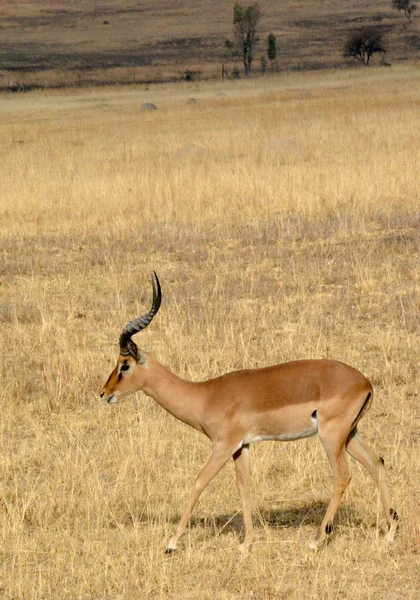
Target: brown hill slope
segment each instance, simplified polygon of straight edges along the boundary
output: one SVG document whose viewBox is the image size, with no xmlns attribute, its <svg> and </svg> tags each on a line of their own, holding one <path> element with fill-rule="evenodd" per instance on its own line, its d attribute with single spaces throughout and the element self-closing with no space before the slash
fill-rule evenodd
<svg viewBox="0 0 420 600">
<path fill-rule="evenodd" d="M 91 0 L 75 2 L 38 0 L 34 2 L 7 3 L 0 11 L 0 86 L 26 84 L 50 85 L 99 81 L 152 81 L 179 78 L 186 69 L 200 70 L 205 76 L 219 74 L 221 62 L 227 62 L 230 70 L 235 63 L 224 56 L 224 42 L 232 33 L 232 2 L 224 0 L 168 0 L 160 2 L 149 0 L 119 2 L 104 0 L 99 4 Z M 354 0 L 343 3 L 338 0 L 287 0 L 281 1 L 265 0 L 260 2 L 263 15 L 259 26 L 260 42 L 254 65 L 258 69 L 260 56 L 265 52 L 267 34 L 271 31 L 277 36 L 279 69 L 308 69 L 346 65 L 342 55 L 343 44 L 348 32 L 368 24 L 375 24 L 384 31 L 388 52 L 386 62 L 417 58 L 420 50 L 420 17 L 416 15 L 410 26 L 402 14 L 391 9 L 389 0 L 368 0 L 363 3 Z"/>
</svg>

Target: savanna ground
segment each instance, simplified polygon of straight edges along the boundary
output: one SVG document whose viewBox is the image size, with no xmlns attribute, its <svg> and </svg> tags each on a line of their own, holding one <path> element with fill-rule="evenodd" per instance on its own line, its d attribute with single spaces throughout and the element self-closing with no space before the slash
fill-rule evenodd
<svg viewBox="0 0 420 600">
<path fill-rule="evenodd" d="M 147 92 L 139 87 L 2 95 L 0 211 L 2 253 L 0 277 L 1 375 L 0 473 L 1 481 L 1 596 L 7 600 L 127 600 L 136 598 L 286 600 L 314 599 L 415 600 L 420 586 L 419 447 L 419 275 L 420 180 L 418 176 L 420 71 L 416 66 L 293 76 L 231 84 L 160 85 Z M 171 417 L 141 393 L 115 407 L 104 405 L 97 395 L 117 358 L 119 332 L 126 322 L 150 307 L 150 270 L 157 270 L 163 286 L 163 307 L 148 330 L 139 335 L 138 344 L 186 379 L 204 379 L 236 368 L 261 366 L 298 358 L 329 357 L 353 364 L 375 384 L 375 403 L 358 428 L 385 461 L 394 506 L 400 516 L 400 535 L 390 548 L 383 541 L 384 520 L 372 480 L 352 461 L 353 479 L 338 512 L 332 541 L 315 554 L 306 547 L 320 522 L 330 494 L 330 471 L 321 443 L 315 438 L 287 444 L 268 442 L 252 446 L 252 492 L 257 541 L 246 558 L 237 552 L 243 526 L 232 464 L 225 468 L 204 493 L 177 554 L 167 557 L 163 552 L 196 476 L 211 451 L 206 439 Z M 155 101 L 158 111 L 140 112 L 144 101 Z"/>
<path fill-rule="evenodd" d="M 240 57 L 235 59 L 224 51 L 225 40 L 232 37 L 233 0 L 159 0 L 126 0 L 119 2 L 112 0 L 79 0 L 75 2 L 63 0 L 20 0 L 17 2 L 2 2 L 0 14 L 0 88 L 41 87 L 113 83 L 147 82 L 180 79 L 187 69 L 201 72 L 203 78 L 220 76 L 222 62 L 230 73 L 235 65 L 243 70 Z M 258 28 L 260 40 L 255 52 L 254 71 L 259 71 L 261 55 L 266 54 L 268 33 L 273 32 L 277 39 L 277 69 L 282 71 L 339 67 L 355 63 L 354 59 L 343 59 L 343 47 L 349 33 L 367 26 L 375 26 L 382 31 L 387 54 L 373 57 L 373 64 L 418 59 L 420 48 L 420 16 L 415 14 L 410 25 L 403 14 L 391 8 L 391 0 L 345 0 L 281 0 L 260 0 L 261 18 Z"/>
</svg>

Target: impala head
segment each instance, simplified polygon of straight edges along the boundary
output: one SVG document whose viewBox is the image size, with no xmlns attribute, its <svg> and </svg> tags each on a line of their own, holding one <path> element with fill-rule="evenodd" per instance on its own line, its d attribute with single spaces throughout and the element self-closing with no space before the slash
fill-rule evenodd
<svg viewBox="0 0 420 600">
<path fill-rule="evenodd" d="M 145 357 L 132 339 L 132 336 L 148 326 L 159 309 L 161 304 L 161 289 L 157 274 L 153 272 L 152 282 L 153 290 L 153 299 L 151 309 L 144 315 L 135 319 L 126 325 L 121 334 L 119 342 L 120 346 L 120 352 L 116 366 L 110 375 L 100 395 L 103 398 L 110 404 L 116 403 L 121 398 L 142 389 L 145 379 Z"/>
</svg>

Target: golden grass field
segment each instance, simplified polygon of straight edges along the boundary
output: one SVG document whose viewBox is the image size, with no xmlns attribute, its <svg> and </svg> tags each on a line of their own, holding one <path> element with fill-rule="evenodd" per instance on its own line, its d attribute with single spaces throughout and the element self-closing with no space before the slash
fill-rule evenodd
<svg viewBox="0 0 420 600">
<path fill-rule="evenodd" d="M 0 192 L 1 259 L 0 268 L 1 386 L 0 465 L 1 597 L 7 600 L 241 599 L 246 600 L 416 600 L 420 586 L 420 477 L 419 270 L 420 180 L 418 176 L 420 71 L 417 64 L 391 68 L 305 74 L 225 84 L 207 83 L 35 93 L 0 96 L 1 165 Z M 136 338 L 140 346 L 184 378 L 200 380 L 237 368 L 262 366 L 299 358 L 330 357 L 354 365 L 373 381 L 375 402 L 358 429 L 385 461 L 394 506 L 401 518 L 396 545 L 387 548 L 383 540 L 384 520 L 372 479 L 352 461 L 353 479 L 338 512 L 332 542 L 314 554 L 307 546 L 323 516 L 330 493 L 330 469 L 321 443 L 315 438 L 287 444 L 268 442 L 252 446 L 252 498 L 257 541 L 245 558 L 237 550 L 243 528 L 232 462 L 204 491 L 178 552 L 168 557 L 163 553 L 195 478 L 211 451 L 207 439 L 171 417 L 141 393 L 114 407 L 104 404 L 97 395 L 117 359 L 119 334 L 125 323 L 150 307 L 150 270 L 157 270 L 163 289 L 163 306 L 150 328 Z M 145 101 L 155 102 L 158 111 L 139 111 Z M 291 140 L 299 151 L 284 150 L 283 139 Z"/>
</svg>

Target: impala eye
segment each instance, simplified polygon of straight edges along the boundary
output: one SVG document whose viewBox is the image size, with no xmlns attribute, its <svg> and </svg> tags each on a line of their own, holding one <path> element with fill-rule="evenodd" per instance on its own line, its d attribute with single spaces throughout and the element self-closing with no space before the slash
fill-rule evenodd
<svg viewBox="0 0 420 600">
<path fill-rule="evenodd" d="M 130 366 L 127 364 L 123 364 L 120 369 L 121 371 L 125 371 L 129 370 Z"/>
</svg>

